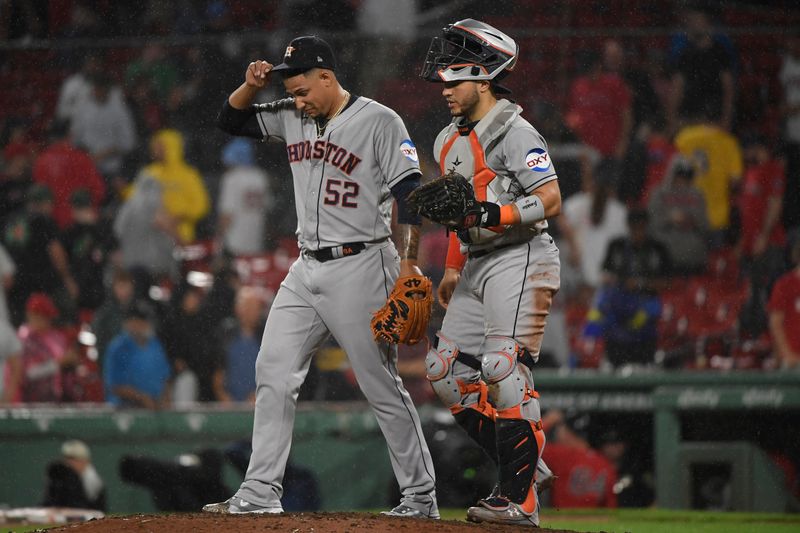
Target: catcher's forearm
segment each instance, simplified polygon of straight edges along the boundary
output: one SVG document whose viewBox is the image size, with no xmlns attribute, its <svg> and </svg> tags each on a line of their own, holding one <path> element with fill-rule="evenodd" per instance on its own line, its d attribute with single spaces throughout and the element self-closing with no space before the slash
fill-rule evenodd
<svg viewBox="0 0 800 533">
<path fill-rule="evenodd" d="M 557 181 L 553 180 L 538 187 L 529 195 L 521 197 L 511 204 L 501 206 L 497 203 L 477 200 L 472 184 L 461 174 L 452 171 L 414 189 L 408 198 L 410 206 L 419 214 L 435 222 L 452 229 L 466 229 L 476 227 L 490 227 L 518 224 L 530 225 L 546 218 L 560 213 L 561 197 Z"/>
<path fill-rule="evenodd" d="M 460 272 L 466 261 L 466 255 L 461 253 L 460 248 L 460 243 L 455 232 L 451 232 L 449 236 L 448 249 L 447 251 L 445 267 L 447 268 L 456 270 Z"/>
<path fill-rule="evenodd" d="M 554 180 L 547 183 L 536 189 L 529 195 L 511 204 L 501 206 L 499 216 L 501 225 L 510 225 L 523 223 L 527 224 L 558 215 L 561 210 L 561 196 L 558 182 Z"/>
</svg>

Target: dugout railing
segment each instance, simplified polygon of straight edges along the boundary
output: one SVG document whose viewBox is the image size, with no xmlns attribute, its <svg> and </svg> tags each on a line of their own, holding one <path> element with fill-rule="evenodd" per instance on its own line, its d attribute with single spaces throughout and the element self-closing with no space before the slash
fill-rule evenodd
<svg viewBox="0 0 800 533">
<path fill-rule="evenodd" d="M 691 508 L 692 501 L 680 495 L 691 487 L 686 472 L 715 449 L 723 462 L 749 458 L 744 470 L 731 471 L 732 489 L 744 491 L 744 500 L 734 498 L 734 508 L 741 508 L 754 483 L 770 493 L 772 504 L 778 497 L 788 502 L 762 450 L 781 452 L 790 457 L 797 453 L 797 431 L 790 422 L 800 415 L 800 372 L 698 372 L 607 374 L 592 372 L 539 371 L 536 378 L 543 408 L 589 412 L 601 426 L 620 424 L 629 428 L 625 436 L 634 445 L 642 446 L 651 457 L 655 476 L 656 506 L 668 508 Z M 38 504 L 41 500 L 46 463 L 57 457 L 62 440 L 80 437 L 92 447 L 93 459 L 108 488 L 109 510 L 116 513 L 153 511 L 153 504 L 146 489 L 123 483 L 119 476 L 119 459 L 126 455 L 145 455 L 167 459 L 204 448 L 221 448 L 252 433 L 252 412 L 247 405 L 231 409 L 204 403 L 191 409 L 154 412 L 139 410 L 117 410 L 103 406 L 25 406 L 0 409 L 0 504 L 14 507 Z M 378 508 L 386 504 L 393 481 L 387 450 L 374 417 L 365 403 L 300 403 L 295 428 L 292 461 L 312 471 L 319 480 L 323 509 Z M 437 404 L 419 406 L 423 425 L 445 425 L 453 418 Z M 226 485 L 236 487 L 242 476 L 228 465 L 223 472 Z M 741 509 L 767 510 L 755 502 Z"/>
</svg>

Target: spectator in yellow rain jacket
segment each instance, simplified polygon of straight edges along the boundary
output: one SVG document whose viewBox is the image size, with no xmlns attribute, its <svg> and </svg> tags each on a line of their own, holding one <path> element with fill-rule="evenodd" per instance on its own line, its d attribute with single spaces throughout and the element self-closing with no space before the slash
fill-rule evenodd
<svg viewBox="0 0 800 533">
<path fill-rule="evenodd" d="M 208 213 L 210 206 L 209 196 L 199 171 L 194 167 L 186 163 L 184 156 L 183 136 L 176 130 L 164 129 L 154 133 L 150 143 L 150 151 L 153 162 L 143 168 L 140 173 L 154 178 L 161 186 L 163 194 L 163 208 L 175 220 L 178 239 L 182 244 L 194 241 L 196 224 Z"/>
</svg>

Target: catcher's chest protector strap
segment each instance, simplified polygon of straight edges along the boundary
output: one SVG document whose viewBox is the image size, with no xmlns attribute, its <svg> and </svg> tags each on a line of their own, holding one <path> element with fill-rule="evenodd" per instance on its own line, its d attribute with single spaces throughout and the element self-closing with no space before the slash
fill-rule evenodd
<svg viewBox="0 0 800 533">
<path fill-rule="evenodd" d="M 486 165 L 486 155 L 500 140 L 520 111 L 518 106 L 506 100 L 500 100 L 478 123 L 467 135 L 463 135 L 459 132 L 455 122 L 449 125 L 446 140 L 442 146 L 439 159 L 441 168 L 443 174 L 453 169 L 466 177 L 471 177 L 476 199 L 480 201 L 487 201 L 487 188 L 497 175 Z"/>
<path fill-rule="evenodd" d="M 515 119 L 521 112 L 521 108 L 515 104 L 502 98 L 469 132 L 475 134 L 478 142 L 484 152 L 489 152 L 500 141 Z M 452 145 L 458 137 L 468 137 L 459 133 L 458 121 L 454 121 L 445 128 L 437 139 L 434 149 L 439 151 L 439 160 L 443 175 L 448 170 L 444 165 L 446 155 Z M 470 174 L 457 167 L 455 170 L 466 176 Z"/>
</svg>

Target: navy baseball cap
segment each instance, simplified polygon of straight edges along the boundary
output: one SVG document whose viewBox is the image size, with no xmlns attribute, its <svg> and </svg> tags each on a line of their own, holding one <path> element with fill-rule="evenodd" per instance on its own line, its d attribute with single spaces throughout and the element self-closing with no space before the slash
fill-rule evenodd
<svg viewBox="0 0 800 533">
<path fill-rule="evenodd" d="M 287 47 L 283 58 L 283 62 L 273 67 L 272 71 L 294 71 L 303 72 L 313 68 L 323 68 L 331 70 L 336 70 L 336 62 L 332 49 L 329 44 L 320 38 L 312 35 L 313 36 L 303 36 L 293 39 Z"/>
</svg>

